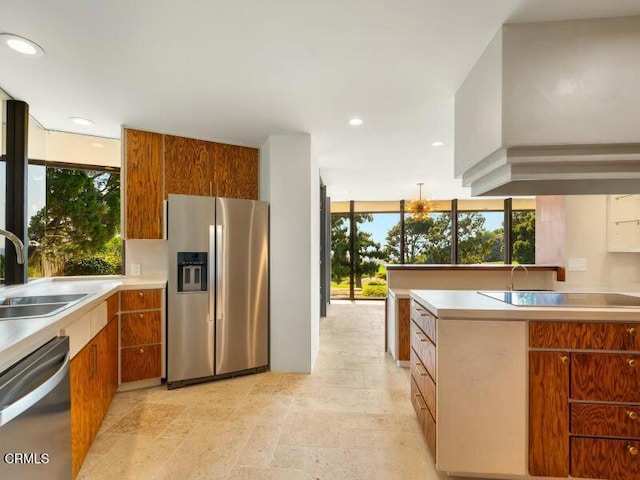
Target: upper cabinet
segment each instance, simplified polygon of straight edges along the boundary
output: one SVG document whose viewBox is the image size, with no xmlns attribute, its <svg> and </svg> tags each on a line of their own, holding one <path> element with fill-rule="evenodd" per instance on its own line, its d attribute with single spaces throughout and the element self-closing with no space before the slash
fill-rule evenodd
<svg viewBox="0 0 640 480">
<path fill-rule="evenodd" d="M 163 239 L 163 201 L 168 199 L 169 194 L 181 194 L 258 200 L 259 182 L 259 149 L 237 146 L 175 136 L 125 129 L 124 161 L 126 180 L 125 200 L 126 206 L 126 239 Z"/>
<path fill-rule="evenodd" d="M 640 98 L 637 94 L 640 63 L 630 61 L 640 49 L 640 16 L 627 17 L 512 24 L 504 25 L 489 44 L 455 94 L 455 175 L 463 178 L 463 185 L 471 187 L 472 195 L 537 195 L 639 193 L 638 168 L 640 164 Z"/>
<path fill-rule="evenodd" d="M 174 136 L 165 135 L 164 167 L 165 171 L 165 199 L 171 193 L 178 194 L 207 196 L 213 195 L 214 181 L 214 163 L 212 157 L 213 150 L 211 142 Z"/>
<path fill-rule="evenodd" d="M 252 148 L 243 147 L 225 144 L 214 144 L 213 147 L 215 162 L 216 179 L 215 186 L 215 196 L 229 198 L 251 199 L 258 200 L 259 170 L 259 150 Z"/>
<path fill-rule="evenodd" d="M 124 161 L 126 180 L 125 196 L 126 212 L 125 221 L 126 225 L 125 230 L 127 239 L 162 239 L 163 161 L 163 140 L 162 135 L 148 132 L 126 129 L 124 136 Z"/>
<path fill-rule="evenodd" d="M 640 252 L 640 195 L 627 195 L 609 195 L 607 207 L 607 237 L 608 251 L 613 252 Z"/>
</svg>

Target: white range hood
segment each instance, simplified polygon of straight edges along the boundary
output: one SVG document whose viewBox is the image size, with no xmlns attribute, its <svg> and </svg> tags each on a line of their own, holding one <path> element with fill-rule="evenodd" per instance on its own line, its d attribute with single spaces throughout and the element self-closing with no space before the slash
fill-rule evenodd
<svg viewBox="0 0 640 480">
<path fill-rule="evenodd" d="M 456 94 L 455 149 L 455 172 L 472 191 L 472 195 L 523 195 L 640 193 L 640 49 L 640 16 L 619 18 L 505 25 L 492 40 Z"/>
</svg>

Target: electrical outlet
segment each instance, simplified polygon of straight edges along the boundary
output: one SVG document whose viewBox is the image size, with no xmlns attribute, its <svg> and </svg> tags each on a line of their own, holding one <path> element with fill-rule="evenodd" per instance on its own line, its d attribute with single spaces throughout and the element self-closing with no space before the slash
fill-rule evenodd
<svg viewBox="0 0 640 480">
<path fill-rule="evenodd" d="M 569 258 L 568 261 L 568 270 L 571 271 L 586 271 L 587 269 L 587 259 L 585 258 Z"/>
<path fill-rule="evenodd" d="M 130 274 L 136 276 L 140 276 L 141 274 L 141 264 L 137 263 L 134 263 L 130 264 Z"/>
</svg>

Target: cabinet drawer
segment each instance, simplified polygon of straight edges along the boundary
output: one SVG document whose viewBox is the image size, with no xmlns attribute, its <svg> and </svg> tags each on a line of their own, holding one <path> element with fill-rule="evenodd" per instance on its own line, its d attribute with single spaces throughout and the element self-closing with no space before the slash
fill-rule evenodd
<svg viewBox="0 0 640 480">
<path fill-rule="evenodd" d="M 427 409 L 426 403 L 414 379 L 411 377 L 411 401 L 415 411 L 418 418 L 419 424 L 422 425 L 424 415 L 428 414 Z"/>
<path fill-rule="evenodd" d="M 436 387 L 435 383 L 426 370 L 424 366 L 413 349 L 411 349 L 410 368 L 411 374 L 419 389 L 431 414 L 435 417 L 436 413 Z"/>
<path fill-rule="evenodd" d="M 436 347 L 416 324 L 413 320 L 411 323 L 411 344 L 413 349 L 428 372 L 435 381 L 437 381 L 436 372 Z"/>
<path fill-rule="evenodd" d="M 573 403 L 571 406 L 571 433 L 575 435 L 616 437 L 633 438 L 633 437 L 640 438 L 640 406 L 629 406 Z"/>
<path fill-rule="evenodd" d="M 161 309 L 161 289 L 156 289 L 154 290 L 133 290 L 121 292 L 122 311 L 154 309 Z"/>
<path fill-rule="evenodd" d="M 123 347 L 161 343 L 161 330 L 160 311 L 151 311 L 124 313 L 121 317 L 121 344 Z"/>
<path fill-rule="evenodd" d="M 108 320 L 110 320 L 118 313 L 119 309 L 119 293 L 116 293 L 107 299 L 107 316 Z"/>
<path fill-rule="evenodd" d="M 423 331 L 432 341 L 433 343 L 437 343 L 436 338 L 436 317 L 434 316 L 413 299 L 411 305 L 411 318 Z"/>
<path fill-rule="evenodd" d="M 430 413 L 426 411 L 423 417 L 422 426 L 423 432 L 429 449 L 432 455 L 435 464 L 436 458 L 436 422 Z"/>
<path fill-rule="evenodd" d="M 138 347 L 130 347 L 121 349 L 121 382 L 127 382 L 153 378 L 157 378 L 161 376 L 161 346 L 157 344 Z"/>
<path fill-rule="evenodd" d="M 610 323 L 588 322 L 530 322 L 530 348 L 588 349 L 603 350 L 640 350 L 640 323 Z"/>
<path fill-rule="evenodd" d="M 640 457 L 635 449 L 640 450 L 640 442 L 635 441 L 589 438 L 572 437 L 571 442 L 571 477 L 612 480 L 637 480 L 640 476 Z"/>
<path fill-rule="evenodd" d="M 572 353 L 571 358 L 571 398 L 577 400 L 585 400 L 599 402 L 640 402 L 640 355 L 626 354 Z"/>
</svg>

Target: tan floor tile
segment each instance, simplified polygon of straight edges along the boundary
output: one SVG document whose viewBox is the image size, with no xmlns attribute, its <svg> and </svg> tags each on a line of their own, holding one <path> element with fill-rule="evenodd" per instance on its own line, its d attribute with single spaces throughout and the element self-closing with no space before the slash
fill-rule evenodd
<svg viewBox="0 0 640 480">
<path fill-rule="evenodd" d="M 380 430 L 384 431 L 397 430 L 398 428 L 398 423 L 396 417 L 392 414 L 348 414 L 343 417 L 340 425 L 342 429 Z"/>
<path fill-rule="evenodd" d="M 112 425 L 107 429 L 107 433 L 132 434 L 150 436 L 157 436 L 172 422 L 175 417 L 186 408 L 180 405 L 162 404 L 144 404 L 135 408 Z"/>
<path fill-rule="evenodd" d="M 302 470 L 296 470 L 272 468 L 257 468 L 251 467 L 235 466 L 227 478 L 227 480 L 303 480 L 304 476 Z"/>
<path fill-rule="evenodd" d="M 248 466 L 260 468 L 268 468 L 271 462 L 281 434 L 282 425 L 256 425 L 238 458 L 236 466 Z"/>
</svg>

